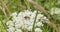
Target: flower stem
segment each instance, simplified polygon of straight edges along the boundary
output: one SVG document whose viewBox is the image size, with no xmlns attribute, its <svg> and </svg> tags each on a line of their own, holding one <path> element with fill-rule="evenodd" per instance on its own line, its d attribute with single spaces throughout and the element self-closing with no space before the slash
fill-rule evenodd
<svg viewBox="0 0 60 32">
<path fill-rule="evenodd" d="M 32 29 L 32 32 L 34 32 L 35 26 L 36 19 L 38 14 L 38 11 L 37 11 L 34 21 Z"/>
</svg>

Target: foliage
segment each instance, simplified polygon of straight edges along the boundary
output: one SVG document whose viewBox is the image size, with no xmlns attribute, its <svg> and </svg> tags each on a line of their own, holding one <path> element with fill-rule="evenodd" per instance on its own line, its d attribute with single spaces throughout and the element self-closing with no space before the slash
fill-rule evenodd
<svg viewBox="0 0 60 32">
<path fill-rule="evenodd" d="M 10 15 L 14 12 L 20 13 L 19 12 L 29 9 L 27 10 L 35 11 L 33 10 L 39 11 L 33 6 L 35 5 L 33 5 L 26 0 L 0 0 L 0 32 L 3 32 L 1 31 L 7 28 L 6 24 L 6 20 L 7 21 L 12 17 Z M 32 0 L 42 6 L 46 11 L 47 9 L 48 14 L 49 12 L 48 16 L 50 14 L 52 18 L 50 18 L 54 21 L 52 21 L 59 29 L 60 27 L 60 12 L 58 14 L 54 14 L 52 15 L 51 13 L 54 13 L 55 9 L 56 11 L 60 11 L 59 8 L 60 9 L 60 0 Z M 44 22 L 44 26 L 40 28 L 44 29 L 43 30 L 43 32 L 56 32 L 49 24 L 45 23 Z M 40 13 L 43 14 L 46 16 L 44 13 Z M 58 8 L 57 10 L 54 8 Z M 51 12 L 52 7 L 53 9 Z M 54 12 L 52 12 L 52 11 L 53 11 Z M 50 19 L 49 18 L 49 20 L 50 20 Z M 3 27 L 4 27 L 4 28 L 3 29 Z"/>
</svg>

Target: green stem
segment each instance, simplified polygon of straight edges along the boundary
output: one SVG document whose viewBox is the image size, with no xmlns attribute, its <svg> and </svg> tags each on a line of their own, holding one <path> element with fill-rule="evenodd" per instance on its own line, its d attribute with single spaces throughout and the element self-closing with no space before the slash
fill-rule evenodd
<svg viewBox="0 0 60 32">
<path fill-rule="evenodd" d="M 34 31 L 35 27 L 35 24 L 38 13 L 38 11 L 37 11 L 34 21 L 32 29 L 32 32 L 36 32 Z"/>
</svg>

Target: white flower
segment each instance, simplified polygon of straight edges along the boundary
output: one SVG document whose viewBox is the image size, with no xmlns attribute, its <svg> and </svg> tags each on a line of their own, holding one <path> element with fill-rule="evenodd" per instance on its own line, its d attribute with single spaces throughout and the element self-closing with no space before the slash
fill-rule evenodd
<svg viewBox="0 0 60 32">
<path fill-rule="evenodd" d="M 29 31 L 32 31 L 32 26 L 30 26 L 26 29 Z"/>
<path fill-rule="evenodd" d="M 24 25 L 23 24 L 22 29 L 24 29 L 24 30 L 28 28 L 28 25 Z"/>
<path fill-rule="evenodd" d="M 16 31 L 14 32 L 22 32 L 22 30 L 20 29 L 16 29 Z"/>
<path fill-rule="evenodd" d="M 17 17 L 22 17 L 23 15 L 22 16 L 23 12 L 19 12 L 21 13 L 18 13 Z"/>
<path fill-rule="evenodd" d="M 15 24 L 15 28 L 20 28 L 24 25 L 23 21 L 16 21 Z"/>
<path fill-rule="evenodd" d="M 23 26 L 20 24 L 15 24 L 15 28 L 19 28 Z"/>
<path fill-rule="evenodd" d="M 37 19 L 39 19 L 43 17 L 44 17 L 42 14 L 38 14 Z"/>
<path fill-rule="evenodd" d="M 39 28 L 37 28 L 36 27 L 35 32 L 41 32 L 43 31 Z"/>
<path fill-rule="evenodd" d="M 27 11 L 24 11 L 24 18 L 26 16 L 30 16 L 31 12 L 29 10 L 25 10 Z"/>
<path fill-rule="evenodd" d="M 11 21 L 9 21 L 5 24 L 9 25 L 7 26 L 10 27 L 14 26 L 14 23 Z"/>
<path fill-rule="evenodd" d="M 26 28 L 28 31 L 32 31 L 32 26 L 33 26 L 34 21 L 36 14 L 37 11 L 34 11 L 32 12 L 33 11 L 25 10 L 24 12 L 21 12 L 17 14 L 17 12 L 12 13 L 12 21 L 7 21 L 7 25 L 9 30 L 11 27 L 14 27 L 16 31 L 15 32 L 22 32 L 22 30 L 21 29 L 25 30 Z M 41 21 L 43 21 L 47 19 L 44 15 L 40 14 L 38 14 L 36 19 L 36 23 L 35 24 L 37 25 L 35 27 L 39 26 L 38 27 L 40 27 L 43 26 L 43 23 Z M 38 28 L 35 29 L 36 32 L 40 32 L 41 29 L 38 29 Z M 22 28 L 20 29 L 20 28 Z M 10 31 L 8 30 L 8 31 Z M 17 29 L 17 30 L 16 29 Z"/>
<path fill-rule="evenodd" d="M 50 13 L 51 15 L 58 14 L 60 13 L 60 8 L 54 7 L 52 9 L 51 7 Z"/>
<path fill-rule="evenodd" d="M 16 29 L 12 27 L 6 30 L 9 32 L 14 32 L 15 30 Z"/>
<path fill-rule="evenodd" d="M 36 26 L 41 27 L 39 26 L 43 26 L 42 22 L 38 22 L 37 21 Z"/>
</svg>

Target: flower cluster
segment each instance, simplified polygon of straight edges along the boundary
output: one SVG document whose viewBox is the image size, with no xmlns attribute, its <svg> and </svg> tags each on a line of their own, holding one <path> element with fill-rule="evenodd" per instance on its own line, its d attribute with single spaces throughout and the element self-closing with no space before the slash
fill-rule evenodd
<svg viewBox="0 0 60 32">
<path fill-rule="evenodd" d="M 18 13 L 16 12 L 12 13 L 11 17 L 12 15 L 12 20 L 7 21 L 7 23 L 6 23 L 8 27 L 8 30 L 7 28 L 8 32 L 23 32 L 23 30 L 30 31 L 32 31 L 32 28 L 36 14 L 37 11 L 33 11 L 33 12 L 28 10 L 24 10 L 26 11 Z M 48 20 L 45 16 L 39 13 L 38 13 L 35 24 L 35 32 L 41 32 L 43 31 L 39 28 L 42 26 L 43 26 L 42 20 L 43 21 Z"/>
<path fill-rule="evenodd" d="M 60 8 L 53 7 L 52 9 L 51 7 L 50 14 L 52 15 L 56 14 L 60 14 Z"/>
</svg>

